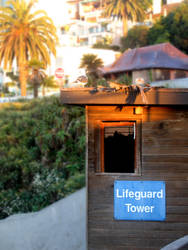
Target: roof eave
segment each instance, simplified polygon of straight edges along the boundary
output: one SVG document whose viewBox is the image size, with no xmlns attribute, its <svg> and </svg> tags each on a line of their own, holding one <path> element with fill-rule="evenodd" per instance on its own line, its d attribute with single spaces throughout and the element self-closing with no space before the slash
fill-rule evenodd
<svg viewBox="0 0 188 250">
<path fill-rule="evenodd" d="M 92 88 L 85 88 L 75 89 L 77 88 L 71 89 L 61 89 L 61 104 L 88 105 L 140 105 L 144 106 L 155 105 L 184 105 L 188 106 L 188 89 L 174 89 L 156 88 L 152 88 L 147 92 L 145 94 L 147 103 L 143 101 L 142 97 L 139 93 L 134 102 L 135 103 L 127 103 L 126 100 L 128 96 L 124 90 L 116 91 L 112 89 L 104 89 L 96 90 Z"/>
</svg>

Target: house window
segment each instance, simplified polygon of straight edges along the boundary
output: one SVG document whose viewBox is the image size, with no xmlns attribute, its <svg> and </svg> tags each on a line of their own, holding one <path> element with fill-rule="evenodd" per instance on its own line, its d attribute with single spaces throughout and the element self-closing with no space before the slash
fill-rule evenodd
<svg viewBox="0 0 188 250">
<path fill-rule="evenodd" d="M 101 141 L 101 147 L 100 158 L 101 172 L 108 173 L 138 173 L 139 169 L 140 160 L 139 159 L 139 139 L 137 134 L 138 130 L 138 126 L 136 121 L 125 121 L 105 122 L 105 121 L 100 124 L 101 137 L 100 135 Z"/>
</svg>

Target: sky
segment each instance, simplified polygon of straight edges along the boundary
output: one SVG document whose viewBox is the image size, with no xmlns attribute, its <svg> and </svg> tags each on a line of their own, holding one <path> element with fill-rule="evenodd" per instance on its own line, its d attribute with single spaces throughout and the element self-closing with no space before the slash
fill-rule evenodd
<svg viewBox="0 0 188 250">
<path fill-rule="evenodd" d="M 38 0 L 38 3 L 35 4 L 35 10 L 40 10 L 38 9 L 44 10 L 46 11 L 49 17 L 51 17 L 54 23 L 57 27 L 61 25 L 65 24 L 68 19 L 68 10 L 66 2 L 66 0 L 51 0 L 53 1 L 45 0 Z M 9 1 L 7 0 L 0 0 L 0 5 L 5 5 L 5 2 Z M 29 0 L 25 0 L 28 2 L 29 2 Z"/>
<path fill-rule="evenodd" d="M 68 9 L 66 4 L 66 0 L 54 0 L 50 1 L 44 0 L 38 0 L 38 3 L 36 4 L 36 8 L 39 9 L 45 10 L 47 13 L 49 17 L 51 17 L 55 25 L 58 26 L 64 24 L 68 19 L 67 9 Z"/>
</svg>

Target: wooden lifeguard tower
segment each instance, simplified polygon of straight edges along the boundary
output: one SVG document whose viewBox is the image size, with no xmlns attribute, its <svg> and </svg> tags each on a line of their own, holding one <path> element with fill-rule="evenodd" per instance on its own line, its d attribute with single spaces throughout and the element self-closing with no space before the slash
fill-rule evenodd
<svg viewBox="0 0 188 250">
<path fill-rule="evenodd" d="M 142 95 L 138 95 L 132 104 L 126 102 L 127 97 L 124 91 L 95 90 L 87 88 L 81 89 L 62 89 L 61 94 L 62 103 L 74 105 L 84 105 L 86 112 L 86 138 L 87 148 L 86 153 L 87 177 L 87 228 L 88 250 L 150 250 L 157 250 L 169 243 L 188 234 L 188 89 L 152 89 L 146 93 L 147 103 L 143 103 Z"/>
</svg>

